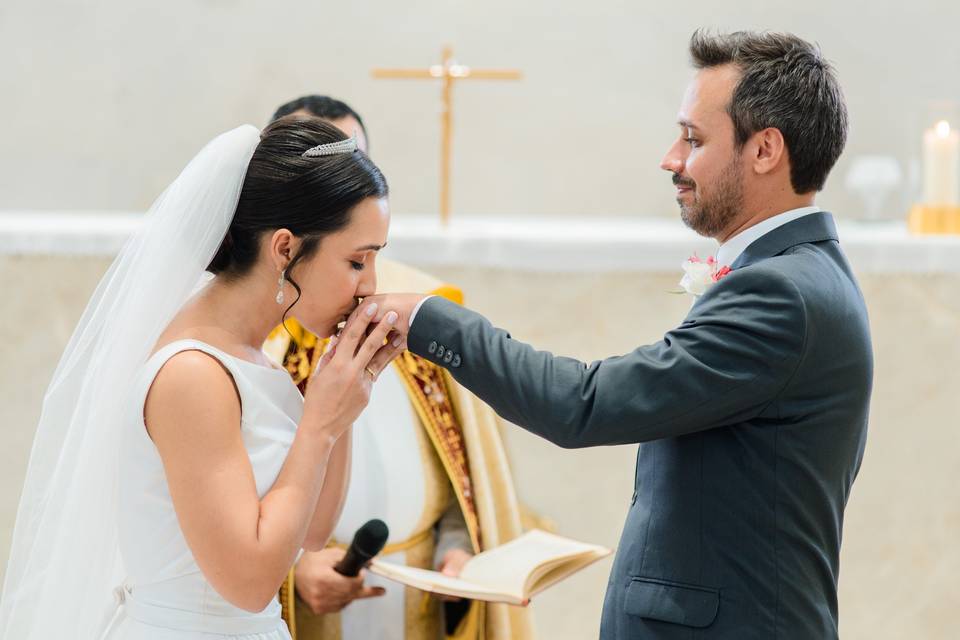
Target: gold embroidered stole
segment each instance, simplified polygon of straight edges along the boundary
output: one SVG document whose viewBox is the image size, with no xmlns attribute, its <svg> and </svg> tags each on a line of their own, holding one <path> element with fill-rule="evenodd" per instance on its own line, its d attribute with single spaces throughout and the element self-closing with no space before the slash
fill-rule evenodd
<svg viewBox="0 0 960 640">
<path fill-rule="evenodd" d="M 471 480 L 468 456 L 463 434 L 451 400 L 451 391 L 440 367 L 408 352 L 403 352 L 394 364 L 407 388 L 415 409 L 444 467 L 452 485 L 465 520 L 475 553 L 479 553 L 481 546 L 481 535 Z"/>
</svg>

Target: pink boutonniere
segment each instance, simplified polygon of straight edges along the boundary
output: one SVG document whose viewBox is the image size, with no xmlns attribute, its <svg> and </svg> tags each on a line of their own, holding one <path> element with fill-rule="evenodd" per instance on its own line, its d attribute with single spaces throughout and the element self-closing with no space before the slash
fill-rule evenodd
<svg viewBox="0 0 960 640">
<path fill-rule="evenodd" d="M 685 292 L 697 296 L 703 295 L 709 287 L 727 275 L 732 271 L 729 266 L 720 266 L 715 258 L 711 256 L 704 260 L 695 254 L 683 263 L 682 267 L 684 274 L 679 284 Z"/>
</svg>

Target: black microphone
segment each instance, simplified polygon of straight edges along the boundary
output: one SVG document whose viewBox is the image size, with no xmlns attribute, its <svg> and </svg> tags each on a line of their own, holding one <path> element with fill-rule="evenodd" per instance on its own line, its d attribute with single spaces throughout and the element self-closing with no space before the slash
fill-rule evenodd
<svg viewBox="0 0 960 640">
<path fill-rule="evenodd" d="M 346 577 L 356 577 L 362 568 L 382 550 L 389 535 L 388 527 L 382 520 L 374 519 L 365 523 L 356 533 L 343 559 L 334 567 L 335 571 Z"/>
</svg>

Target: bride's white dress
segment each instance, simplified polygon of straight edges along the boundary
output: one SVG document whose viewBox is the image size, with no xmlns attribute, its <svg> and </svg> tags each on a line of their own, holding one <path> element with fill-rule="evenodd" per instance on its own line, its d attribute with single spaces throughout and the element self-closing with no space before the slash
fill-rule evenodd
<svg viewBox="0 0 960 640">
<path fill-rule="evenodd" d="M 115 618 L 104 638 L 110 640 L 288 640 L 290 636 L 280 616 L 281 608 L 276 597 L 263 612 L 251 613 L 231 605 L 215 591 L 200 570 L 180 529 L 158 452 L 143 423 L 143 406 L 147 392 L 162 365 L 175 354 L 187 350 L 200 350 L 217 359 L 233 377 L 241 403 L 241 433 L 255 477 L 257 493 L 262 498 L 275 482 L 291 445 L 303 410 L 302 396 L 286 372 L 239 359 L 197 340 L 180 340 L 161 348 L 148 360 L 136 378 L 133 405 L 120 448 L 119 528 L 120 549 L 128 579 L 116 591 L 118 603 Z"/>
</svg>

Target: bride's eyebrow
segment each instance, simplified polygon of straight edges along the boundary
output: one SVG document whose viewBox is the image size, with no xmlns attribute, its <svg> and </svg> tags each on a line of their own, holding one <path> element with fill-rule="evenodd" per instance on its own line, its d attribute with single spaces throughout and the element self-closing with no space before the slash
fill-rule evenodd
<svg viewBox="0 0 960 640">
<path fill-rule="evenodd" d="M 356 249 L 357 252 L 368 251 L 370 250 L 375 251 L 379 251 L 387 246 L 387 242 L 382 245 L 374 245 L 376 244 L 362 246 Z"/>
</svg>

